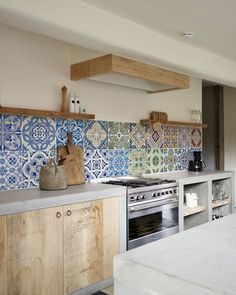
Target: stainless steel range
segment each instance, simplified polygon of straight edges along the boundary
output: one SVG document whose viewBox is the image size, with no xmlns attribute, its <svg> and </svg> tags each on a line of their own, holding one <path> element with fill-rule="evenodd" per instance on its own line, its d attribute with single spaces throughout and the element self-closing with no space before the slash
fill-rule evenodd
<svg viewBox="0 0 236 295">
<path fill-rule="evenodd" d="M 175 180 L 151 179 L 146 179 L 140 178 L 138 179 L 121 179 L 111 180 L 105 183 L 109 184 L 122 185 L 127 187 L 127 249 L 129 250 L 134 248 L 176 233 L 179 231 L 178 218 L 179 197 L 178 196 L 178 186 Z"/>
</svg>

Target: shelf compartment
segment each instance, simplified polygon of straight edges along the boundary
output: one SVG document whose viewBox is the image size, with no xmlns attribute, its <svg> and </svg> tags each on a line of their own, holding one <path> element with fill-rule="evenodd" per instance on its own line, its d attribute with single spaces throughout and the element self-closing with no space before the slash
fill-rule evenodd
<svg viewBox="0 0 236 295">
<path fill-rule="evenodd" d="M 217 200 L 212 202 L 212 207 L 213 209 L 216 208 L 227 205 L 229 205 L 231 200 L 232 199 L 228 198 L 224 200 Z"/>
<path fill-rule="evenodd" d="M 88 120 L 95 119 L 95 115 L 94 114 L 76 113 L 67 113 L 55 111 L 44 110 L 28 109 L 22 108 L 4 107 L 0 107 L 0 113 L 3 114 L 23 115 L 32 116 L 45 117 L 64 118 L 70 118 L 80 120 Z"/>
<path fill-rule="evenodd" d="M 186 206 L 185 205 L 183 210 L 184 212 L 184 217 L 186 217 L 192 215 L 197 214 L 201 212 L 203 212 L 207 210 L 207 208 L 203 206 L 199 206 L 194 208 L 190 208 Z"/>
<path fill-rule="evenodd" d="M 144 119 L 139 121 L 141 122 L 139 123 L 144 124 L 151 124 L 159 123 L 162 125 L 176 126 L 187 127 L 206 128 L 209 126 L 207 124 L 197 123 L 182 121 L 184 122 L 178 121 L 157 121 L 149 119 Z"/>
</svg>

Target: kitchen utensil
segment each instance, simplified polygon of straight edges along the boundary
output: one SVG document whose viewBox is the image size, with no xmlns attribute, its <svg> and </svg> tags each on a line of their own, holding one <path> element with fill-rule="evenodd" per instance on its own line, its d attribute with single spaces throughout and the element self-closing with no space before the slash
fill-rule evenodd
<svg viewBox="0 0 236 295">
<path fill-rule="evenodd" d="M 83 150 L 81 147 L 77 146 L 72 143 L 72 134 L 68 133 L 67 135 L 68 141 L 67 145 L 58 147 L 58 159 L 59 165 L 63 165 L 65 167 L 67 178 L 67 185 L 72 185 L 81 184 L 85 182 L 84 171 L 84 159 Z"/>
<path fill-rule="evenodd" d="M 51 159 L 49 159 L 46 165 L 40 169 L 39 180 L 39 188 L 42 190 L 59 190 L 66 189 L 67 187 L 67 180 L 65 171 L 64 166 L 57 166 L 55 163 L 54 165 Z"/>
<path fill-rule="evenodd" d="M 62 101 L 61 108 L 61 112 L 65 113 L 68 112 L 68 108 L 67 95 L 67 87 L 65 86 L 63 86 L 61 90 L 62 92 Z"/>
</svg>

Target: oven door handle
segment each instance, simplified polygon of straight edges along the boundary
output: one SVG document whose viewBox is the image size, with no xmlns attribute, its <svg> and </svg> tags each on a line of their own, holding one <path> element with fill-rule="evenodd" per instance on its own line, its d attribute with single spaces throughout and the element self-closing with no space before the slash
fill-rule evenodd
<svg viewBox="0 0 236 295">
<path fill-rule="evenodd" d="M 175 203 L 177 208 L 178 206 L 178 199 L 174 198 L 172 198 L 165 201 L 159 202 L 153 202 L 141 205 L 130 206 L 129 208 L 129 212 L 131 213 L 147 209 L 153 208 L 160 207 L 164 205 L 172 205 L 171 208 Z"/>
</svg>

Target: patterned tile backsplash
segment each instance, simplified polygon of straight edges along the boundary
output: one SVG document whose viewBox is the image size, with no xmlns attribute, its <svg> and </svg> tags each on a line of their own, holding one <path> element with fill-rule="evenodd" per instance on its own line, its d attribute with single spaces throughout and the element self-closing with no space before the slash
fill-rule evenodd
<svg viewBox="0 0 236 295">
<path fill-rule="evenodd" d="M 73 143 L 84 148 L 85 171 L 86 180 L 112 176 L 119 176 L 131 174 L 154 173 L 178 170 L 186 170 L 193 151 L 202 150 L 202 128 L 196 128 L 179 127 L 169 126 L 159 126 L 154 130 L 152 126 L 133 123 L 110 122 L 104 121 L 84 121 L 69 119 L 57 119 L 26 116 L 0 115 L 0 191 L 7 190 L 29 188 L 38 186 L 40 167 L 46 163 L 48 157 L 56 158 L 56 150 L 58 145 L 65 145 L 67 131 L 73 134 Z"/>
</svg>

